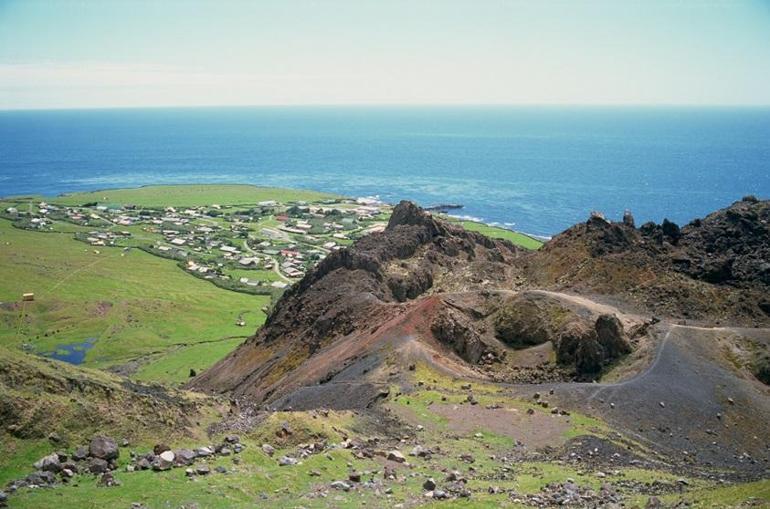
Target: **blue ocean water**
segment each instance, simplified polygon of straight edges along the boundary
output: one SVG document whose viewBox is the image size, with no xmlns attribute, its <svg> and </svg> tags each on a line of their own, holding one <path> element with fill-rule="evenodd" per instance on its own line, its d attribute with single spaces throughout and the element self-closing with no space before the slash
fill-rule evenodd
<svg viewBox="0 0 770 509">
<path fill-rule="evenodd" d="M 236 108 L 144 109 L 0 112 L 0 195 L 35 193 L 43 194 L 164 183 L 201 183 L 224 182 L 317 189 L 355 196 L 377 195 L 391 203 L 406 198 L 427 205 L 442 202 L 459 202 L 466 206 L 460 213 L 538 235 L 551 235 L 588 216 L 593 209 L 618 219 L 626 208 L 632 210 L 638 222 L 668 218 L 681 224 L 750 194 L 770 198 L 770 108 L 486 107 L 248 107 Z"/>
</svg>

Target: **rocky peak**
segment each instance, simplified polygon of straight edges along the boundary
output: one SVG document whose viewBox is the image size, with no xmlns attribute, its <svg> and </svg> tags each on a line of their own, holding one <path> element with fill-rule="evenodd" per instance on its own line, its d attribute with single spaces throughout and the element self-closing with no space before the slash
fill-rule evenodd
<svg viewBox="0 0 770 509">
<path fill-rule="evenodd" d="M 430 232 L 431 236 L 435 236 L 447 233 L 447 227 L 432 217 L 432 215 L 410 201 L 403 200 L 394 208 L 387 226 L 387 230 L 393 230 L 400 226 L 417 226 L 425 228 Z"/>
</svg>

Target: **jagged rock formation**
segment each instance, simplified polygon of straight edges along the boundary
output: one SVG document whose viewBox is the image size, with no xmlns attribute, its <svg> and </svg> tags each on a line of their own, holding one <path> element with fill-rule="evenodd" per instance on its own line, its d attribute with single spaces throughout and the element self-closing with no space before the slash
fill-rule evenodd
<svg viewBox="0 0 770 509">
<path fill-rule="evenodd" d="M 530 284 L 550 289 L 588 292 L 623 300 L 650 311 L 667 316 L 707 320 L 712 323 L 761 324 L 770 322 L 770 299 L 767 292 L 770 282 L 770 202 L 748 197 L 702 219 L 697 219 L 682 228 L 664 218 L 663 224 L 647 223 L 636 229 L 628 219 L 621 223 L 611 222 L 596 214 L 585 223 L 576 225 L 555 237 L 537 253 L 525 260 L 525 275 Z"/>
</svg>

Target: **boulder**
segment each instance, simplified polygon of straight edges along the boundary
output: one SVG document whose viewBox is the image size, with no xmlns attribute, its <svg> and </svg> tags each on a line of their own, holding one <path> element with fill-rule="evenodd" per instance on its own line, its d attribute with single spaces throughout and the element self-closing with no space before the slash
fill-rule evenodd
<svg viewBox="0 0 770 509">
<path fill-rule="evenodd" d="M 179 449 L 173 453 L 175 458 L 174 459 L 175 464 L 179 466 L 186 466 L 192 464 L 196 457 L 196 453 L 189 449 Z"/>
<path fill-rule="evenodd" d="M 196 467 L 195 472 L 198 475 L 207 475 L 210 473 L 210 469 L 208 465 L 200 465 Z"/>
<path fill-rule="evenodd" d="M 107 460 L 117 459 L 119 456 L 118 446 L 115 440 L 111 438 L 102 436 L 96 436 L 91 441 L 89 448 L 89 453 L 91 457 Z"/>
<path fill-rule="evenodd" d="M 156 456 L 152 463 L 152 469 L 158 471 L 163 471 L 171 469 L 174 464 L 175 458 L 175 454 L 171 451 L 167 450 Z"/>
<path fill-rule="evenodd" d="M 435 480 L 433 478 L 429 478 L 424 481 L 423 485 L 423 489 L 430 491 L 435 490 L 437 485 L 436 484 Z"/>
<path fill-rule="evenodd" d="M 79 446 L 81 447 L 76 448 L 72 455 L 72 459 L 76 461 L 80 461 L 84 460 L 88 457 L 89 453 L 89 452 L 88 448 L 84 446 Z"/>
<path fill-rule="evenodd" d="M 214 455 L 214 450 L 209 447 L 206 446 L 195 449 L 195 454 L 199 457 L 208 457 Z"/>
<path fill-rule="evenodd" d="M 49 455 L 42 458 L 34 463 L 34 467 L 38 470 L 53 472 L 59 472 L 62 468 L 59 458 L 58 454 L 54 453 Z"/>
<path fill-rule="evenodd" d="M 388 452 L 387 457 L 388 460 L 393 461 L 398 463 L 402 463 L 406 462 L 406 458 L 405 457 L 400 451 L 396 450 L 392 450 Z"/>
<path fill-rule="evenodd" d="M 99 458 L 93 457 L 95 458 L 91 458 L 88 464 L 88 471 L 93 474 L 102 474 L 109 471 L 109 464 L 106 460 Z"/>
<path fill-rule="evenodd" d="M 263 452 L 269 456 L 273 456 L 275 452 L 275 448 L 269 444 L 264 443 L 261 447 Z"/>
</svg>

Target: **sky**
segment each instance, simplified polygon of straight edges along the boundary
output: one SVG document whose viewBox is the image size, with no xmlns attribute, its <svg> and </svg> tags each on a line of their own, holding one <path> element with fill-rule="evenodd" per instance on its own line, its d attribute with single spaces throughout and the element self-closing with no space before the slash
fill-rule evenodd
<svg viewBox="0 0 770 509">
<path fill-rule="evenodd" d="M 770 0 L 567 0 L 274 0 L 234 1 L 0 0 L 0 109 L 79 108 L 218 105 L 391 104 L 770 105 Z"/>
</svg>

